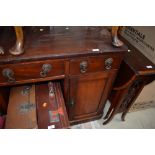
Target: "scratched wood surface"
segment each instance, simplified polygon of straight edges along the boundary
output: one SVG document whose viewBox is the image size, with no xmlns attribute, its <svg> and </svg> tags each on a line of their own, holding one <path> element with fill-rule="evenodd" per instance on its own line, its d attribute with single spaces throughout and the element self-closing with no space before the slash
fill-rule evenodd
<svg viewBox="0 0 155 155">
<path fill-rule="evenodd" d="M 44 59 L 49 58 L 47 59 L 60 58 L 64 58 L 93 55 L 106 53 L 107 52 L 123 52 L 127 49 L 125 45 L 121 47 L 115 47 L 112 45 L 112 41 L 111 34 L 108 30 L 103 27 L 85 27 L 76 26 L 72 27 L 54 27 L 51 31 L 50 27 L 34 27 L 36 28 L 30 27 L 25 27 L 23 28 L 24 32 L 24 47 L 25 53 L 17 57 L 10 55 L 8 51 L 15 43 L 15 39 L 14 30 L 10 27 L 0 27 L 0 46 L 4 47 L 5 53 L 3 56 L 0 56 L 0 63 L 6 63 L 20 61 L 26 61 Z M 97 50 L 92 50 L 95 49 L 99 49 L 99 51 Z"/>
</svg>

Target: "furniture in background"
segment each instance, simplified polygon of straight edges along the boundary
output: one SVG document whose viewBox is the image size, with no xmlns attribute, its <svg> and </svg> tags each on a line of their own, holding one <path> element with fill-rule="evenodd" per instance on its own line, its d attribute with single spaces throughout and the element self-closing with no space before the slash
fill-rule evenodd
<svg viewBox="0 0 155 155">
<path fill-rule="evenodd" d="M 122 121 L 124 121 L 127 113 L 130 109 L 136 99 L 146 84 L 147 84 L 155 80 L 155 65 L 140 52 L 125 40 L 123 40 L 128 46 L 130 50 L 129 50 L 124 59 L 122 63 L 118 74 L 116 79 L 111 93 L 109 99 L 111 103 L 110 107 L 105 117 L 104 116 L 105 122 L 102 124 L 106 124 L 112 120 L 116 113 L 121 112 L 122 112 Z"/>
</svg>

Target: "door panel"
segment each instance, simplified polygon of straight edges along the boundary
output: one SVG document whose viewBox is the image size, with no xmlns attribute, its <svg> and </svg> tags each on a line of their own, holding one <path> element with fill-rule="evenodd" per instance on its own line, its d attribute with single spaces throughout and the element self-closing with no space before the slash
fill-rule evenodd
<svg viewBox="0 0 155 155">
<path fill-rule="evenodd" d="M 102 97 L 102 93 L 103 95 L 106 87 L 106 86 L 108 83 L 109 72 L 97 72 L 99 73 L 95 73 L 79 76 L 72 76 L 70 79 L 70 101 L 71 106 L 69 112 L 69 116 L 70 120 L 74 120 L 92 116 L 97 114 L 98 111 L 101 103 Z"/>
</svg>

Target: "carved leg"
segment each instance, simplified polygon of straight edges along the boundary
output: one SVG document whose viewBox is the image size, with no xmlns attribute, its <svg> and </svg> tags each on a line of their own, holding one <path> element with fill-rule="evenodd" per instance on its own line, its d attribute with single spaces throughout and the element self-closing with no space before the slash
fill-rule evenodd
<svg viewBox="0 0 155 155">
<path fill-rule="evenodd" d="M 9 52 L 13 55 L 19 55 L 23 53 L 24 52 L 23 45 L 23 31 L 21 26 L 15 26 L 14 29 L 15 27 L 16 38 L 16 42 L 15 46 L 10 49 Z"/>
<path fill-rule="evenodd" d="M 4 50 L 1 46 L 0 49 L 0 55 L 4 55 Z"/>
<path fill-rule="evenodd" d="M 112 44 L 117 47 L 119 47 L 123 45 L 123 43 L 120 39 L 119 41 L 118 35 L 117 32 L 118 34 L 118 28 L 120 27 L 116 26 L 113 26 L 112 29 Z"/>
</svg>

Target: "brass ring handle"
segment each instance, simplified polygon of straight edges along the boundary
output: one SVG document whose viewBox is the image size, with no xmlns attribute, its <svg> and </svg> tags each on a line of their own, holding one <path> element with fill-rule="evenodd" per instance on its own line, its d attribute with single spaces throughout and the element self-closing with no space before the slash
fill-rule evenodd
<svg viewBox="0 0 155 155">
<path fill-rule="evenodd" d="M 7 78 L 9 83 L 13 83 L 16 82 L 15 77 L 14 79 L 14 74 L 13 70 L 9 69 L 10 68 L 5 68 L 4 70 L 3 68 L 2 75 L 6 78 Z"/>
<path fill-rule="evenodd" d="M 46 77 L 49 72 L 51 71 L 52 67 L 52 65 L 50 64 L 43 64 L 42 69 L 40 73 L 41 78 L 42 77 Z"/>
<path fill-rule="evenodd" d="M 105 60 L 105 67 L 107 70 L 111 69 L 112 66 L 111 66 L 113 62 L 113 58 L 109 58 Z"/>
<path fill-rule="evenodd" d="M 80 64 L 80 71 L 81 73 L 85 73 L 87 70 L 88 66 L 88 62 L 86 61 L 82 61 Z"/>
</svg>

